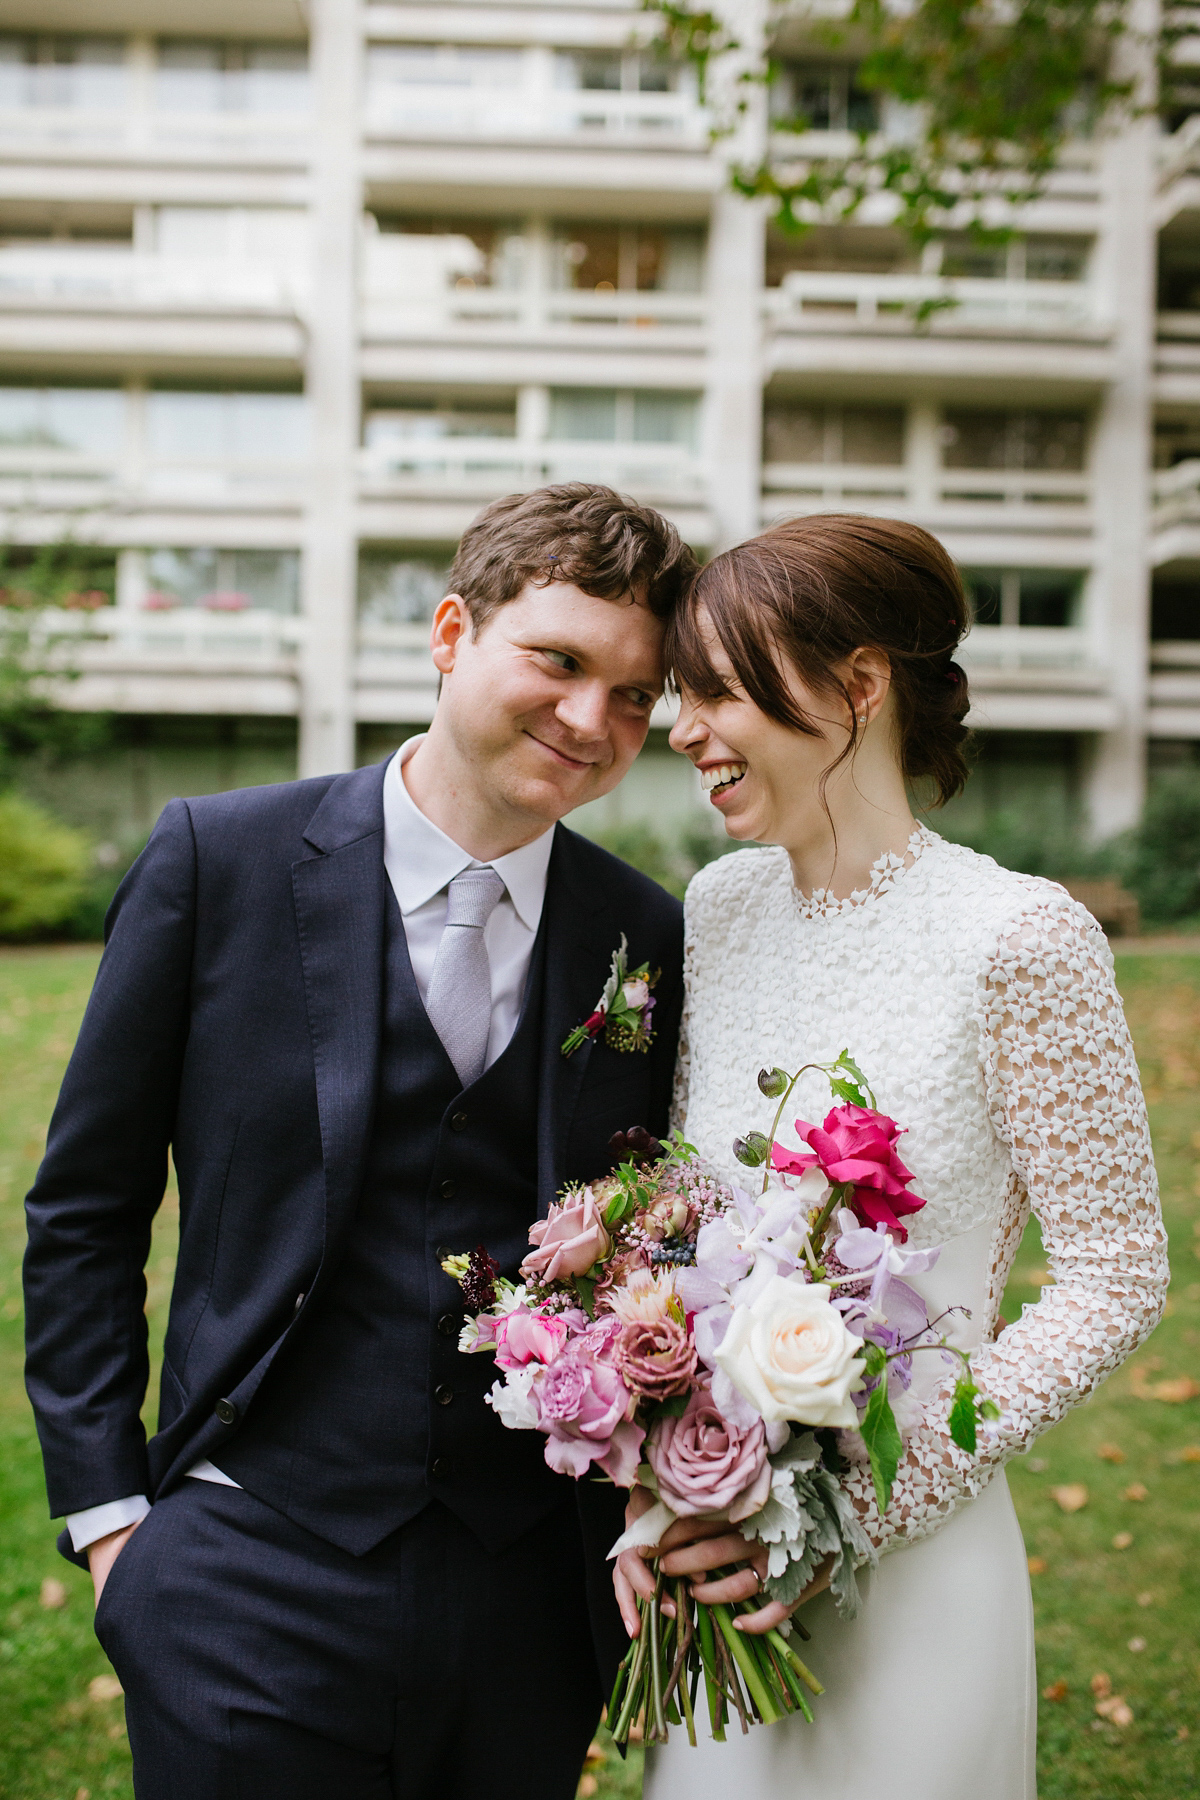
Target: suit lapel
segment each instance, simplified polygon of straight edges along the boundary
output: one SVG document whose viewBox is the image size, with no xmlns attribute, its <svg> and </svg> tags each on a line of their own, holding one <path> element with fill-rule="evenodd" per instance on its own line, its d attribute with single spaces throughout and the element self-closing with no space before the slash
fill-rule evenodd
<svg viewBox="0 0 1200 1800">
<path fill-rule="evenodd" d="M 371 1125 L 378 1076 L 384 980 L 384 896 L 382 780 L 385 763 L 337 779 L 326 792 L 304 835 L 314 854 L 293 864 L 293 887 L 316 1085 L 326 1186 L 326 1242 L 328 1247 L 351 1210 L 359 1188 Z"/>
<path fill-rule="evenodd" d="M 538 1104 L 538 1182 L 539 1216 L 544 1217 L 563 1179 L 566 1142 L 582 1085 L 595 1045 L 589 1040 L 568 1059 L 561 1054 L 561 1043 L 572 1029 L 591 1014 L 602 991 L 620 935 L 604 895 L 588 883 L 574 835 L 559 824 L 548 872 L 545 989 Z"/>
</svg>

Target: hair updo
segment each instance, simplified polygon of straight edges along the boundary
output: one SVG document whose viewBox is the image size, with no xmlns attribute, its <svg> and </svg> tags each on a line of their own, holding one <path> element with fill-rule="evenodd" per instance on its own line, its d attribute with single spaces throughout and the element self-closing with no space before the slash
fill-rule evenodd
<svg viewBox="0 0 1200 1800">
<path fill-rule="evenodd" d="M 969 771 L 963 749 L 969 734 L 964 722 L 969 706 L 967 677 L 952 656 L 970 620 L 962 583 L 953 561 L 935 537 L 913 524 L 861 515 L 827 513 L 788 521 L 712 559 L 699 572 L 668 625 L 667 659 L 674 680 L 705 699 L 727 696 L 729 689 L 711 664 L 698 618 L 706 614 L 747 696 L 769 717 L 806 735 L 821 735 L 820 728 L 797 706 L 780 663 L 780 652 L 813 692 L 840 695 L 848 708 L 849 741 L 831 769 L 853 753 L 860 734 L 852 695 L 834 669 L 857 648 L 872 647 L 888 657 L 902 773 L 910 780 L 929 779 L 939 806 L 961 791 Z"/>
</svg>

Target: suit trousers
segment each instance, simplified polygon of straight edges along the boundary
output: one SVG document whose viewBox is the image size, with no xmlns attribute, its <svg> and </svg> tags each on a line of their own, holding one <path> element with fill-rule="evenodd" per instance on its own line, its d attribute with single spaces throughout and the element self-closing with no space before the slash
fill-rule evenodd
<svg viewBox="0 0 1200 1800">
<path fill-rule="evenodd" d="M 188 1479 L 156 1504 L 117 1558 L 97 1610 L 95 1630 L 125 1688 L 136 1800 L 469 1800 L 571 1800 L 602 1702 L 585 1599 L 583 1551 L 573 1498 L 509 1549 L 490 1555 L 450 1511 L 435 1502 L 370 1553 L 357 1558 L 305 1530 L 243 1490 Z"/>
</svg>

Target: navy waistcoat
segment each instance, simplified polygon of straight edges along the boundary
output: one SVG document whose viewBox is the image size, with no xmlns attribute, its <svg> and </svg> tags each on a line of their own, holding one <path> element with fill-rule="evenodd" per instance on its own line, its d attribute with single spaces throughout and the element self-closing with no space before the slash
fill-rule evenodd
<svg viewBox="0 0 1200 1800">
<path fill-rule="evenodd" d="M 456 1347 L 463 1316 L 459 1289 L 440 1267 L 441 1256 L 485 1244 L 509 1277 L 515 1275 L 537 1207 L 537 1091 L 544 988 L 545 929 L 535 944 L 520 1023 L 504 1053 L 465 1091 L 421 1001 L 410 964 L 402 918 L 389 884 L 386 899 L 385 1003 L 377 1096 L 365 1180 L 338 1272 L 273 1367 L 237 1433 L 219 1457 L 221 1467 L 244 1487 L 321 1538 L 363 1555 L 437 1497 L 491 1548 L 502 1548 L 570 1496 L 573 1484 L 546 1468 L 541 1433 L 506 1431 L 483 1399 L 498 1375 L 491 1355 L 464 1356 Z"/>
</svg>

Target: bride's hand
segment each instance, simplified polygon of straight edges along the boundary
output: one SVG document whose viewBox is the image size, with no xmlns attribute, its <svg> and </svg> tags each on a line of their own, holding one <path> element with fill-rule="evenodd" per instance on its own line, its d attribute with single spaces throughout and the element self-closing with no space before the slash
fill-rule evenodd
<svg viewBox="0 0 1200 1800">
<path fill-rule="evenodd" d="M 720 1523 L 679 1520 L 664 1537 L 660 1547 L 662 1571 L 668 1577 L 689 1577 L 693 1598 L 707 1605 L 750 1599 L 761 1592 L 766 1577 L 768 1553 L 764 1546 L 751 1544 L 739 1533 Z M 757 1635 L 776 1628 L 802 1605 L 828 1587 L 831 1559 L 826 1559 L 807 1588 L 790 1607 L 773 1600 L 755 1611 L 737 1616 L 734 1628 Z M 715 1581 L 696 1580 L 707 1572 L 733 1564 L 739 1565 L 733 1573 Z M 675 1536 L 681 1526 L 687 1530 Z"/>
</svg>

